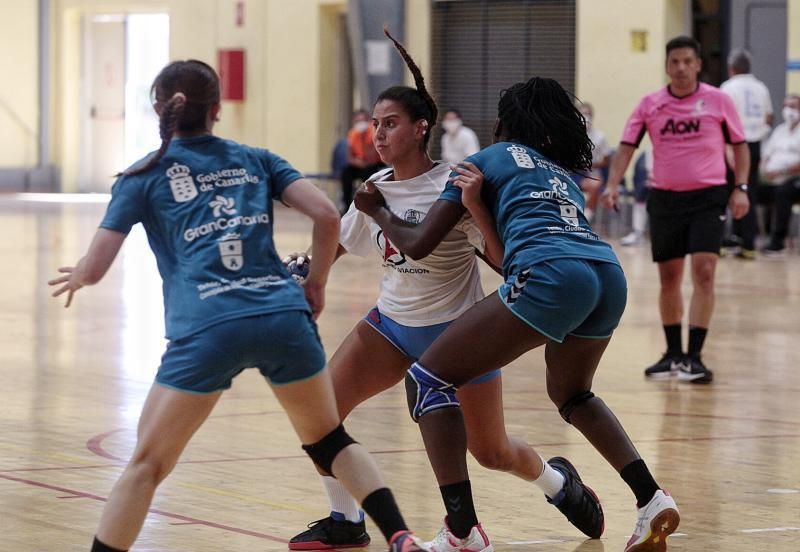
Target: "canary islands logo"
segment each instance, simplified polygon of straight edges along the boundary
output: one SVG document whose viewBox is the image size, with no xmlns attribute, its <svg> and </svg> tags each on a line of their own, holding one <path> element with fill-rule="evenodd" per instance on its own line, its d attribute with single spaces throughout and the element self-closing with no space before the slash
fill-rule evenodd
<svg viewBox="0 0 800 552">
<path fill-rule="evenodd" d="M 176 162 L 165 172 L 170 181 L 170 187 L 175 201 L 180 203 L 189 201 L 198 196 L 198 190 L 192 177 L 188 166 L 179 164 Z"/>
</svg>

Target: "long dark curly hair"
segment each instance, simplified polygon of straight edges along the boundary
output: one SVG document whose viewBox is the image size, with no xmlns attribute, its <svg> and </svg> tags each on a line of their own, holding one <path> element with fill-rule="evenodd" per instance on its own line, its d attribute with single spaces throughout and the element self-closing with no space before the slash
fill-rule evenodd
<svg viewBox="0 0 800 552">
<path fill-rule="evenodd" d="M 502 92 L 498 105 L 498 124 L 497 134 L 535 149 L 545 156 L 565 169 L 575 172 L 587 172 L 591 169 L 593 145 L 587 134 L 586 121 L 575 105 L 575 97 L 565 91 L 556 80 L 540 77 L 534 77 L 526 82 L 517 83 Z"/>
</svg>

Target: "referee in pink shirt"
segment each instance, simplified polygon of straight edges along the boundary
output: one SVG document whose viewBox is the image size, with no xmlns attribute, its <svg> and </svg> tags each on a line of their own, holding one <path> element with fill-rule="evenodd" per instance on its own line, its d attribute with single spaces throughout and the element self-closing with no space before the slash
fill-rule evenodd
<svg viewBox="0 0 800 552">
<path fill-rule="evenodd" d="M 743 217 L 749 209 L 747 186 L 750 158 L 740 119 L 731 98 L 717 88 L 698 81 L 701 64 L 699 43 L 691 37 L 678 36 L 666 44 L 666 72 L 671 82 L 667 86 L 645 96 L 628 119 L 621 142 L 612 161 L 603 203 L 608 208 L 615 207 L 619 196 L 619 184 L 644 134 L 648 133 L 653 149 L 653 176 L 648 205 L 653 260 L 658 264 L 660 280 L 659 307 L 667 344 L 667 351 L 658 362 L 645 369 L 646 377 L 661 378 L 677 375 L 680 381 L 695 383 L 711 383 L 714 374 L 701 361 L 701 352 L 713 311 L 715 270 L 721 247 L 727 206 L 736 220 Z M 683 300 L 681 289 L 686 255 L 690 257 L 693 290 L 689 310 L 688 350 L 684 352 L 682 341 Z M 732 146 L 736 184 L 732 191 L 726 183 L 725 144 Z"/>
</svg>

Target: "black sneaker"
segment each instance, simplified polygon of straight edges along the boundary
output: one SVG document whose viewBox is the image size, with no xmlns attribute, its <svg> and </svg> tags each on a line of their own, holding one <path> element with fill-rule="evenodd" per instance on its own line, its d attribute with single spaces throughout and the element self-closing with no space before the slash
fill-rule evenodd
<svg viewBox="0 0 800 552">
<path fill-rule="evenodd" d="M 593 491 L 583 483 L 575 467 L 566 459 L 562 457 L 555 457 L 548 460 L 549 465 L 560 472 L 565 477 L 565 484 L 561 491 L 553 498 L 546 497 L 548 502 L 556 506 L 567 518 L 572 524 L 590 538 L 600 538 L 604 530 L 604 515 L 599 499 Z"/>
<path fill-rule="evenodd" d="M 707 384 L 713 382 L 713 373 L 711 370 L 707 369 L 699 357 L 687 357 L 688 363 L 681 366 L 678 375 L 679 380 L 684 382 L 700 384 Z"/>
<path fill-rule="evenodd" d="M 297 535 L 290 540 L 288 546 L 289 550 L 320 550 L 336 548 L 346 548 L 365 547 L 369 545 L 370 538 L 366 531 L 365 521 L 355 522 L 334 520 L 331 516 L 309 523 L 307 530 Z"/>
<path fill-rule="evenodd" d="M 644 370 L 645 377 L 656 379 L 669 377 L 677 374 L 680 367 L 689 364 L 684 356 L 685 355 L 676 355 L 668 353 L 665 353 L 659 361 Z"/>
<path fill-rule="evenodd" d="M 777 258 L 785 256 L 786 252 L 785 245 L 776 241 L 771 240 L 769 244 L 762 250 L 762 254 L 766 257 Z"/>
</svg>

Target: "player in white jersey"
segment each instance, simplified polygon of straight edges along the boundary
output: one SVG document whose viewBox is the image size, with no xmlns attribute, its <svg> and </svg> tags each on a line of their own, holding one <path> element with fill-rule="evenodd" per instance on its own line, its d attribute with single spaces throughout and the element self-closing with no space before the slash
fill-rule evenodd
<svg viewBox="0 0 800 552">
<path fill-rule="evenodd" d="M 751 72 L 751 55 L 744 49 L 733 49 L 728 58 L 728 71 L 730 78 L 721 84 L 720 89 L 731 97 L 741 120 L 751 159 L 747 193 L 751 205 L 755 207 L 758 195 L 759 176 L 758 172 L 761 155 L 761 142 L 769 135 L 773 119 L 773 108 L 769 91 L 766 85 L 755 77 Z M 755 209 L 751 208 L 745 216 L 733 222 L 733 232 L 740 249 L 736 256 L 745 259 L 755 259 L 755 239 L 758 232 L 758 223 Z"/>
<path fill-rule="evenodd" d="M 342 220 L 339 254 L 377 255 L 385 270 L 376 307 L 354 327 L 329 362 L 340 415 L 344 418 L 359 404 L 402 380 L 410 366 L 451 322 L 484 296 L 475 255 L 476 247 L 497 265 L 502 261 L 502 248 L 496 233 L 483 237 L 471 218 L 463 218 L 428 257 L 413 260 L 386 240 L 378 224 L 352 206 Z M 445 187 L 451 167 L 431 160 L 426 149 L 437 114 L 436 105 L 425 89 L 421 74 L 400 45 L 396 44 L 415 76 L 417 88 L 398 86 L 387 89 L 379 96 L 373 111 L 374 143 L 383 161 L 391 167 L 368 179 L 382 191 L 390 208 L 411 225 L 422 221 Z M 603 528 L 602 510 L 595 494 L 582 483 L 573 466 L 562 457 L 545 462 L 524 440 L 507 436 L 503 418 L 501 379 L 497 370 L 459 389 L 459 398 L 464 409 L 469 450 L 483 466 L 511 473 L 536 484 L 575 526 L 591 537 L 599 537 Z M 449 473 L 450 465 L 431 459 L 447 511 L 444 527 L 430 545 L 432 552 L 492 552 L 492 547 L 475 514 L 469 484 Z M 334 477 L 320 472 L 331 503 L 331 515 L 316 522 L 289 542 L 289 549 L 302 550 L 366 546 L 369 541 L 359 507 Z"/>
</svg>

